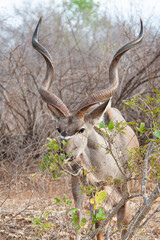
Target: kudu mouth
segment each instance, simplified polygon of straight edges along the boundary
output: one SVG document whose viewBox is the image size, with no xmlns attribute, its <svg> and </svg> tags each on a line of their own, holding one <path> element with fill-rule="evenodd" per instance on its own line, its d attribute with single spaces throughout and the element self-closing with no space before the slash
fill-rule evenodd
<svg viewBox="0 0 160 240">
<path fill-rule="evenodd" d="M 66 163 L 72 162 L 75 158 L 72 156 L 71 156 L 64 151 L 62 147 L 62 149 L 59 149 L 58 154 L 60 160 L 62 155 L 66 157 L 63 157 L 62 163 L 63 161 L 64 165 Z"/>
<path fill-rule="evenodd" d="M 69 137 L 65 137 L 61 135 L 60 136 L 60 145 L 61 147 L 58 153 L 59 157 L 61 157 L 62 153 L 65 157 L 63 159 L 63 163 L 66 163 L 71 162 L 75 159 L 74 158 L 71 154 L 73 152 L 67 153 L 65 149 L 65 145 L 66 145 L 69 143 L 64 140 L 70 141 L 69 140 L 72 138 L 68 136 Z"/>
</svg>

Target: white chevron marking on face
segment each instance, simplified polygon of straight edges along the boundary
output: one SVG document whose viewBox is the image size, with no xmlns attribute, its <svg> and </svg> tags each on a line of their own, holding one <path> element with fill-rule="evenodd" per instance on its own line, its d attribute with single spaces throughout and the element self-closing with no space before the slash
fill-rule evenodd
<svg viewBox="0 0 160 240">
<path fill-rule="evenodd" d="M 65 163 L 69 162 L 71 158 L 72 160 L 72 157 L 71 157 L 67 158 L 66 158 L 62 161 Z"/>
<path fill-rule="evenodd" d="M 74 135 L 70 136 L 64 136 L 60 135 L 60 138 L 64 140 L 68 140 L 72 138 L 73 138 Z"/>
</svg>

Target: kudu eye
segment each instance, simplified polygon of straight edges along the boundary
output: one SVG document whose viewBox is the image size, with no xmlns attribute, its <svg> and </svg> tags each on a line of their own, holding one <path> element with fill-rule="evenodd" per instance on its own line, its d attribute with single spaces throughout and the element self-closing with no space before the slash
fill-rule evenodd
<svg viewBox="0 0 160 240">
<path fill-rule="evenodd" d="M 85 130 L 85 128 L 81 128 L 78 132 L 79 133 L 83 133 Z"/>
<path fill-rule="evenodd" d="M 56 130 L 60 133 L 61 132 L 60 128 L 57 127 Z"/>
</svg>

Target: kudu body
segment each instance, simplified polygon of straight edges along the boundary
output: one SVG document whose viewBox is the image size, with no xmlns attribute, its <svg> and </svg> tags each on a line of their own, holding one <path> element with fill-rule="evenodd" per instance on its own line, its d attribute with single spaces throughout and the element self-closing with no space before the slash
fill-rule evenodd
<svg viewBox="0 0 160 240">
<path fill-rule="evenodd" d="M 125 121 L 119 110 L 111 107 L 111 96 L 117 91 L 119 83 L 118 74 L 118 63 L 122 55 L 141 41 L 143 36 L 143 25 L 141 20 L 141 27 L 139 35 L 137 39 L 125 45 L 117 51 L 110 65 L 109 74 L 110 87 L 108 88 L 92 94 L 82 102 L 75 113 L 71 114 L 65 104 L 55 95 L 48 90 L 54 79 L 54 71 L 52 59 L 49 53 L 38 41 L 38 34 L 41 18 L 40 18 L 32 38 L 33 47 L 40 53 L 41 53 L 45 60 L 47 65 L 47 72 L 39 91 L 40 94 L 55 118 L 57 126 L 56 126 L 61 138 L 68 142 L 65 148 L 66 153 L 72 152 L 66 160 L 71 162 L 74 170 L 77 170 L 77 164 L 88 172 L 84 178 L 82 170 L 78 176 L 72 176 L 72 191 L 75 202 L 75 206 L 80 210 L 78 213 L 78 223 L 81 218 L 81 212 L 83 199 L 83 195 L 80 190 L 80 185 L 86 180 L 90 184 L 97 186 L 101 183 L 105 183 L 112 175 L 112 179 L 121 178 L 125 179 L 126 172 L 124 167 L 129 157 L 129 153 L 126 149 L 130 150 L 139 146 L 138 141 L 132 129 L 128 126 L 123 130 L 126 134 L 119 132 L 112 143 L 108 143 L 102 134 L 96 131 L 95 125 L 102 119 L 104 120 L 106 124 L 112 121 L 116 124 L 118 122 Z M 110 197 L 110 199 L 106 204 L 106 208 L 113 206 L 121 199 L 126 190 L 126 182 L 120 187 L 116 187 L 114 189 L 109 186 L 104 186 L 104 188 Z M 117 223 L 120 228 L 120 223 L 127 224 L 128 222 L 128 218 L 129 210 L 126 203 L 125 205 L 121 207 L 117 214 Z M 101 231 L 96 238 L 100 240 L 103 239 L 103 234 Z M 107 149 L 110 147 L 111 152 L 106 154 Z M 90 106 L 96 106 L 95 108 L 90 111 Z M 81 238 L 77 233 L 77 240 Z M 125 231 L 124 229 L 121 234 L 124 235 Z M 97 102 L 101 104 L 96 107 Z"/>
</svg>

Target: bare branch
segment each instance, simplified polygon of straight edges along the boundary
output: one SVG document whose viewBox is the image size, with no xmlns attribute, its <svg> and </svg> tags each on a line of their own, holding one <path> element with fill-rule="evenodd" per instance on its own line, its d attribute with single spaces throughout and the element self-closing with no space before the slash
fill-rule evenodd
<svg viewBox="0 0 160 240">
<path fill-rule="evenodd" d="M 145 202 L 141 208 L 139 214 L 136 215 L 134 220 L 131 224 L 127 232 L 124 236 L 122 240 L 127 240 L 131 239 L 134 234 L 136 229 L 140 226 L 141 221 L 142 221 L 150 210 L 152 205 L 156 199 L 160 196 L 160 180 L 157 185 L 153 191 L 152 192 L 150 196 Z"/>
</svg>

